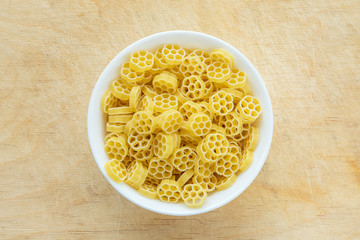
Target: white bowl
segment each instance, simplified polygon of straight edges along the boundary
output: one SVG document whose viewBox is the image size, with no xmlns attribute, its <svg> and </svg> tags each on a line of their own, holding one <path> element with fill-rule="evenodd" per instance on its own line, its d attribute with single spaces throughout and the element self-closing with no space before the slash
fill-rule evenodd
<svg viewBox="0 0 360 240">
<path fill-rule="evenodd" d="M 97 82 L 93 91 L 89 105 L 87 123 L 90 146 L 96 162 L 100 170 L 109 183 L 123 196 L 137 205 L 151 211 L 163 214 L 181 216 L 205 213 L 225 205 L 238 196 L 248 187 L 258 174 L 264 163 L 268 153 L 271 144 L 273 129 L 273 114 L 269 94 L 261 77 L 255 68 L 246 57 L 231 45 L 215 37 L 203 33 L 188 31 L 168 31 L 149 36 L 135 42 L 123 50 L 110 62 L 102 73 Z M 254 152 L 254 160 L 250 167 L 244 172 L 239 175 L 235 183 L 228 189 L 221 191 L 217 191 L 210 193 L 204 204 L 199 208 L 190 208 L 182 203 L 172 204 L 146 198 L 130 187 L 125 183 L 116 183 L 107 176 L 104 166 L 108 158 L 104 150 L 105 124 L 105 117 L 101 110 L 100 105 L 102 96 L 109 86 L 112 80 L 119 75 L 119 67 L 128 60 L 131 53 L 138 50 L 147 49 L 151 50 L 167 43 L 173 43 L 185 48 L 200 48 L 209 51 L 215 48 L 223 48 L 233 55 L 235 66 L 246 73 L 248 77 L 248 81 L 253 93 L 260 101 L 263 110 L 260 118 L 256 121 L 260 134 L 258 146 Z"/>
</svg>

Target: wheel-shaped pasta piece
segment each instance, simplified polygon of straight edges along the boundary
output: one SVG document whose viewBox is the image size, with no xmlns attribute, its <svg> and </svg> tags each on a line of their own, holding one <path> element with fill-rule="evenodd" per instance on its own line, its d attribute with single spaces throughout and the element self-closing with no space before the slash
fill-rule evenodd
<svg viewBox="0 0 360 240">
<path fill-rule="evenodd" d="M 209 102 L 211 109 L 215 114 L 220 115 L 225 115 L 229 113 L 233 110 L 234 106 L 233 102 L 233 98 L 231 94 L 227 93 L 224 91 L 221 90 L 216 92 L 211 96 L 210 97 Z"/>
<path fill-rule="evenodd" d="M 243 123 L 241 118 L 239 114 L 238 114 L 234 111 L 233 111 L 228 114 L 224 116 L 221 116 L 218 123 L 220 127 L 224 128 L 227 136 L 234 136 L 241 133 Z"/>
<path fill-rule="evenodd" d="M 204 144 L 206 150 L 212 155 L 218 157 L 224 156 L 228 151 L 229 142 L 226 137 L 226 136 L 220 133 L 209 133 L 204 140 L 203 144 Z"/>
<path fill-rule="evenodd" d="M 133 115 L 110 115 L 108 118 L 108 123 L 119 123 L 124 125 L 133 118 Z"/>
<path fill-rule="evenodd" d="M 145 180 L 145 182 L 148 182 L 157 187 L 161 182 L 162 179 L 158 179 L 154 177 L 149 173 Z M 150 161 L 149 162 L 150 164 Z"/>
<path fill-rule="evenodd" d="M 120 137 L 115 137 L 111 138 L 108 140 L 107 141 L 104 148 L 107 155 L 112 159 L 114 158 L 120 161 L 125 159 L 125 158 L 128 153 L 128 146 L 127 146 L 125 138 L 122 136 L 118 136 Z"/>
<path fill-rule="evenodd" d="M 251 125 L 247 123 L 244 123 L 242 126 L 242 131 L 241 133 L 234 136 L 228 136 L 233 139 L 234 139 L 234 140 L 239 142 L 240 141 L 247 138 L 249 136 Z"/>
<path fill-rule="evenodd" d="M 191 75 L 191 76 L 184 78 L 183 82 L 182 80 L 182 85 L 180 89 L 182 94 L 188 99 L 191 100 L 196 100 L 202 98 L 205 94 L 205 84 L 201 79 L 200 77 L 195 75 Z"/>
<path fill-rule="evenodd" d="M 197 146 L 196 150 L 198 155 L 203 162 L 207 162 L 212 164 L 217 162 L 218 161 L 220 157 L 218 156 L 213 155 L 206 149 L 204 144 L 204 140 L 202 140 Z"/>
<path fill-rule="evenodd" d="M 201 110 L 201 112 L 205 113 L 209 117 L 212 122 L 214 115 L 214 114 L 210 109 L 210 104 L 206 102 L 201 102 L 197 104 L 200 106 Z"/>
<path fill-rule="evenodd" d="M 169 161 L 166 160 L 161 158 L 154 157 L 154 158 L 150 160 L 148 169 L 149 175 L 157 179 L 164 179 L 169 178 L 172 176 L 173 168 Z"/>
<path fill-rule="evenodd" d="M 153 152 L 151 148 L 149 148 L 145 150 L 136 151 L 132 148 L 130 148 L 129 151 L 129 155 L 135 159 L 140 161 L 144 162 L 153 158 Z"/>
<path fill-rule="evenodd" d="M 197 155 L 195 151 L 192 148 L 185 146 L 186 147 L 182 147 L 175 150 L 170 160 L 170 161 L 175 168 L 181 172 L 183 172 L 193 168 L 196 160 L 197 159 Z"/>
<path fill-rule="evenodd" d="M 230 153 L 226 153 L 223 157 L 220 158 L 216 164 L 216 167 L 215 172 L 222 176 L 229 177 L 234 174 L 239 170 L 239 161 L 238 157 L 234 154 Z"/>
<path fill-rule="evenodd" d="M 133 120 L 131 120 L 127 122 L 124 128 L 124 134 L 127 136 L 129 136 L 132 131 L 133 131 L 134 127 Z"/>
<path fill-rule="evenodd" d="M 194 174 L 194 171 L 191 169 L 188 170 L 181 174 L 181 175 L 178 179 L 177 181 L 180 187 L 182 187 L 187 181 L 191 179 Z"/>
<path fill-rule="evenodd" d="M 208 98 L 213 91 L 214 89 L 214 85 L 209 79 L 207 75 L 208 74 L 203 74 L 200 76 L 201 80 L 205 83 L 205 90 L 204 94 L 202 98 L 204 99 Z"/>
<path fill-rule="evenodd" d="M 182 93 L 179 88 L 176 90 L 175 96 L 177 97 L 178 101 L 178 105 L 179 107 L 183 105 L 187 100 L 188 102 L 188 100 Z"/>
<path fill-rule="evenodd" d="M 142 91 L 144 94 L 145 95 L 152 99 L 159 94 L 152 88 L 152 87 L 148 85 L 144 85 L 143 87 L 142 85 Z"/>
<path fill-rule="evenodd" d="M 182 129 L 180 130 L 181 144 L 186 146 L 190 145 L 197 146 L 198 143 L 202 140 L 201 137 L 198 137 L 191 135 L 189 131 L 184 129 Z"/>
<path fill-rule="evenodd" d="M 172 154 L 173 150 L 174 139 L 173 136 L 159 132 L 156 136 L 153 143 L 153 148 L 154 154 L 160 158 L 168 159 L 167 158 Z"/>
<path fill-rule="evenodd" d="M 210 54 L 210 58 L 214 61 L 221 61 L 226 63 L 231 67 L 233 67 L 234 63 L 234 61 L 233 56 L 224 49 L 214 49 Z"/>
<path fill-rule="evenodd" d="M 133 161 L 130 165 L 128 169 L 128 176 L 126 182 L 128 184 L 135 189 L 137 189 L 144 183 L 146 178 L 148 174 L 148 170 L 144 167 L 140 161 Z"/>
<path fill-rule="evenodd" d="M 154 74 L 153 74 L 149 71 L 145 71 L 144 74 L 144 78 L 139 82 L 136 83 L 139 85 L 143 85 L 149 83 L 153 80 L 154 76 Z"/>
<path fill-rule="evenodd" d="M 146 110 L 151 113 L 154 113 L 154 103 L 152 99 L 153 98 L 151 98 L 147 96 L 143 96 L 140 101 L 137 107 L 137 111 L 141 111 Z"/>
<path fill-rule="evenodd" d="M 171 109 L 164 112 L 158 116 L 159 122 L 158 121 L 159 126 L 166 134 L 170 134 L 175 132 L 179 130 L 181 125 L 183 121 L 183 118 L 179 111 L 172 109 Z"/>
<path fill-rule="evenodd" d="M 224 190 L 232 186 L 235 182 L 237 178 L 238 177 L 234 174 L 229 177 L 220 176 L 217 180 L 216 189 L 220 191 Z"/>
<path fill-rule="evenodd" d="M 185 185 L 183 190 L 181 194 L 182 199 L 183 199 L 185 204 L 190 207 L 200 207 L 204 202 L 207 196 L 207 192 L 203 189 L 201 185 L 197 184 L 188 184 L 186 185 Z"/>
<path fill-rule="evenodd" d="M 144 72 L 137 72 L 131 69 L 129 63 L 124 63 L 126 64 L 123 64 L 120 71 L 120 75 L 122 78 L 123 79 L 131 83 L 134 83 L 142 81 L 144 77 Z"/>
<path fill-rule="evenodd" d="M 140 187 L 139 186 L 138 192 L 144 196 L 153 199 L 157 199 L 157 186 L 152 184 L 152 183 L 146 180 L 145 181 Z"/>
<path fill-rule="evenodd" d="M 207 75 L 210 81 L 217 83 L 221 83 L 224 82 L 230 78 L 231 73 L 230 66 L 226 63 L 218 61 L 214 61 L 216 62 L 212 62 L 207 68 Z"/>
<path fill-rule="evenodd" d="M 239 103 L 244 96 L 245 95 L 243 91 L 243 90 L 240 89 L 238 90 L 230 88 L 222 88 L 221 90 L 232 95 L 234 104 L 235 104 Z"/>
<path fill-rule="evenodd" d="M 195 162 L 195 165 L 194 170 L 195 174 L 199 175 L 206 178 L 210 177 L 214 172 L 215 170 L 215 164 L 211 164 L 213 163 L 203 161 L 201 158 L 197 158 Z"/>
<path fill-rule="evenodd" d="M 116 159 L 112 159 L 108 161 L 107 161 L 104 167 L 108 176 L 114 181 L 118 183 L 122 182 L 122 181 L 126 180 L 127 176 L 126 166 L 120 161 Z"/>
<path fill-rule="evenodd" d="M 113 137 L 117 138 L 118 137 L 122 134 L 116 133 L 111 132 L 109 133 L 105 136 L 105 144 L 106 142 L 106 141 Z"/>
<path fill-rule="evenodd" d="M 159 95 L 158 95 L 153 98 L 154 104 L 154 110 L 157 112 L 161 113 L 166 111 L 170 109 L 174 109 L 177 110 L 178 108 L 178 103 L 177 98 L 175 95 L 167 94 L 169 93 L 164 93 Z"/>
<path fill-rule="evenodd" d="M 140 101 L 141 95 L 141 88 L 140 86 L 136 86 L 132 88 L 130 92 L 129 107 L 131 111 L 135 112 Z"/>
<path fill-rule="evenodd" d="M 230 88 L 235 89 L 241 89 L 245 87 L 247 82 L 247 77 L 245 73 L 237 69 L 233 69 L 231 73 L 230 78 L 226 81 L 226 85 Z"/>
<path fill-rule="evenodd" d="M 174 203 L 178 202 L 181 198 L 181 189 L 178 183 L 174 180 L 171 180 L 165 179 L 158 185 L 157 190 L 157 192 L 158 196 L 161 201 L 170 203 Z"/>
<path fill-rule="evenodd" d="M 259 129 L 255 127 L 251 127 L 250 130 L 249 136 L 244 140 L 244 145 L 243 143 L 244 149 L 245 150 L 254 151 L 258 143 L 259 135 Z"/>
<path fill-rule="evenodd" d="M 217 124 L 213 124 L 211 129 L 209 133 L 220 133 L 224 135 L 226 135 L 226 130 L 222 127 L 218 126 Z"/>
<path fill-rule="evenodd" d="M 205 65 L 209 65 L 211 62 L 210 55 L 206 52 L 205 51 L 200 49 L 197 49 L 193 51 L 187 56 L 198 56 L 200 58 L 201 62 L 205 64 Z"/>
<path fill-rule="evenodd" d="M 193 55 L 194 56 L 189 56 L 185 57 L 183 61 L 180 66 L 180 71 L 183 75 L 185 77 L 190 77 L 191 75 L 195 75 L 199 76 L 206 70 L 206 66 L 201 60 L 199 56 Z"/>
<path fill-rule="evenodd" d="M 173 153 L 176 149 L 180 148 L 181 142 L 181 138 L 180 134 L 176 133 L 171 133 L 173 134 L 169 134 L 173 137 L 173 143 L 174 141 L 173 147 L 173 151 L 172 151 Z"/>
<path fill-rule="evenodd" d="M 208 134 L 212 126 L 212 122 L 209 116 L 204 113 L 200 113 L 195 113 L 191 115 L 189 119 L 187 124 L 189 125 L 189 132 L 195 136 L 200 137 L 204 136 Z"/>
<path fill-rule="evenodd" d="M 154 116 L 149 111 L 145 110 L 143 110 L 135 113 L 132 118 L 133 123 L 133 127 L 135 130 L 136 131 L 141 134 L 149 134 L 153 132 L 155 130 L 157 122 Z"/>
<path fill-rule="evenodd" d="M 118 98 L 125 101 L 129 100 L 130 96 L 130 93 L 131 89 L 124 83 L 119 80 L 115 80 L 117 81 L 113 81 L 111 86 L 110 88 L 113 95 Z"/>
<path fill-rule="evenodd" d="M 170 65 L 177 65 L 181 64 L 186 54 L 186 51 L 182 48 L 179 46 L 175 44 L 167 44 L 161 49 L 161 53 L 166 62 Z"/>
<path fill-rule="evenodd" d="M 187 100 L 179 109 L 179 111 L 182 115 L 185 121 L 187 121 L 192 114 L 196 113 L 201 112 L 201 108 L 198 104 L 193 102 L 194 101 Z"/>
<path fill-rule="evenodd" d="M 238 162 L 239 162 L 237 171 L 236 172 L 240 169 L 240 166 L 243 158 L 242 153 L 241 147 L 234 141 L 229 141 L 230 143 L 229 142 L 229 147 L 228 152 L 234 154 L 237 158 Z"/>
<path fill-rule="evenodd" d="M 101 100 L 101 109 L 104 113 L 108 113 L 108 109 L 111 108 L 115 107 L 117 104 L 117 98 L 113 94 L 111 90 L 107 90 L 104 94 Z"/>
<path fill-rule="evenodd" d="M 152 67 L 154 63 L 154 56 L 152 53 L 145 50 L 140 50 L 142 51 L 134 52 L 132 53 L 130 58 L 129 65 L 130 69 L 136 72 L 144 72 L 152 68 Z"/>
<path fill-rule="evenodd" d="M 162 49 L 158 49 L 154 54 L 154 56 L 155 64 L 159 67 L 163 69 L 166 68 L 171 68 L 175 65 L 170 65 L 165 59 L 162 54 Z"/>
<path fill-rule="evenodd" d="M 128 137 L 127 141 L 128 141 L 129 146 L 136 151 L 143 151 L 150 148 L 154 140 L 154 135 L 150 134 L 141 134 L 136 131 L 133 130 Z"/>
<path fill-rule="evenodd" d="M 118 107 L 112 107 L 108 109 L 108 115 L 126 115 L 134 113 L 132 112 L 134 111 L 130 110 L 130 107 L 128 106 L 122 106 Z"/>
<path fill-rule="evenodd" d="M 164 71 L 154 77 L 152 84 L 154 88 L 154 90 L 158 92 L 158 93 L 162 93 L 166 92 L 168 93 L 175 94 L 176 91 L 178 86 L 178 82 L 177 77 L 175 74 L 165 71 Z"/>
<path fill-rule="evenodd" d="M 204 177 L 198 175 L 194 175 L 192 179 L 194 184 L 195 183 L 201 185 L 206 192 L 210 192 L 214 190 L 217 182 L 217 178 L 213 175 L 212 176 L 208 178 L 204 178 Z"/>
<path fill-rule="evenodd" d="M 240 172 L 242 172 L 246 170 L 251 164 L 253 160 L 253 152 L 248 150 L 244 150 L 242 153 L 243 158 L 242 159 L 240 163 L 240 167 L 239 168 Z"/>
<path fill-rule="evenodd" d="M 243 97 L 237 106 L 236 110 L 237 110 L 244 121 L 244 122 L 248 123 L 252 123 L 253 122 L 258 118 L 262 111 L 259 101 L 257 98 L 250 95 L 247 95 Z"/>
<path fill-rule="evenodd" d="M 120 123 L 111 123 L 107 122 L 106 126 L 106 130 L 107 132 L 116 133 L 123 133 L 125 129 L 125 125 Z"/>
<path fill-rule="evenodd" d="M 122 163 L 126 166 L 127 172 L 133 162 L 135 161 L 135 159 L 127 155 L 123 161 L 122 159 Z"/>
</svg>

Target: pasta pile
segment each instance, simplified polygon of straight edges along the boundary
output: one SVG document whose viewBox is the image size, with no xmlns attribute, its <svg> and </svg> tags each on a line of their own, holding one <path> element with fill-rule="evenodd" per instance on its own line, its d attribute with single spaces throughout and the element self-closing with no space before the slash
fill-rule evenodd
<svg viewBox="0 0 360 240">
<path fill-rule="evenodd" d="M 251 125 L 259 116 L 262 110 L 258 99 L 251 94 L 245 73 L 235 68 L 233 56 L 223 49 L 215 49 L 210 54 L 200 49 L 192 50 L 184 49 L 174 44 L 168 44 L 153 52 L 144 50 L 132 53 L 129 61 L 121 66 L 119 77 L 113 81 L 110 87 L 103 95 L 101 105 L 102 111 L 109 116 L 106 124 L 105 151 L 110 160 L 104 166 L 109 177 L 117 183 L 125 182 L 146 197 L 172 203 L 183 201 L 188 207 L 198 207 L 202 205 L 210 191 L 227 189 L 235 182 L 237 175 L 246 170 L 252 162 L 259 135 L 258 129 Z"/>
</svg>

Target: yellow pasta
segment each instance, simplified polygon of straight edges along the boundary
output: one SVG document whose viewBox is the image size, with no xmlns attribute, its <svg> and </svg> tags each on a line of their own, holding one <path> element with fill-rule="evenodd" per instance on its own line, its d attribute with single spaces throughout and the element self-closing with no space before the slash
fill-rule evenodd
<svg viewBox="0 0 360 240">
<path fill-rule="evenodd" d="M 120 123 L 111 123 L 107 122 L 106 126 L 106 130 L 107 132 L 116 133 L 123 133 L 125 130 L 125 125 Z"/>
<path fill-rule="evenodd" d="M 205 178 L 199 175 L 194 175 L 192 181 L 193 179 L 193 183 L 195 183 L 201 185 L 203 189 L 207 192 L 211 192 L 214 191 L 217 183 L 217 178 L 213 175 L 207 178 Z"/>
<path fill-rule="evenodd" d="M 165 71 L 155 76 L 152 83 L 155 91 L 159 92 L 157 93 L 162 93 L 166 92 L 168 93 L 175 94 L 176 91 L 178 86 L 178 82 L 177 78 L 175 74 Z"/>
<path fill-rule="evenodd" d="M 204 202 L 207 196 L 207 192 L 203 189 L 201 185 L 197 184 L 186 184 L 181 194 L 182 199 L 183 199 L 185 204 L 190 207 L 200 207 Z"/>
<path fill-rule="evenodd" d="M 209 133 L 204 140 L 204 145 L 206 150 L 213 156 L 220 157 L 226 154 L 228 150 L 229 142 L 226 137 L 226 136 L 220 133 Z"/>
<path fill-rule="evenodd" d="M 161 113 L 166 111 L 170 109 L 174 109 L 177 110 L 178 106 L 178 104 L 177 97 L 168 93 L 165 93 L 158 95 L 153 98 L 154 104 L 154 110 Z"/>
<path fill-rule="evenodd" d="M 139 187 L 138 192 L 144 196 L 153 199 L 157 199 L 157 186 L 152 184 L 150 181 L 146 181 L 145 179 L 145 182 Z"/>
<path fill-rule="evenodd" d="M 215 172 L 220 175 L 227 177 L 230 177 L 231 175 L 236 173 L 239 169 L 239 161 L 238 157 L 234 154 L 230 153 L 227 153 L 217 161 L 216 166 Z"/>
<path fill-rule="evenodd" d="M 154 135 L 150 134 L 141 134 L 136 131 L 132 131 L 129 135 L 127 140 L 130 147 L 136 151 L 143 151 L 150 148 L 154 140 Z"/>
<path fill-rule="evenodd" d="M 140 161 L 133 161 L 130 165 L 128 169 L 128 176 L 126 182 L 128 184 L 135 189 L 137 189 L 144 183 L 148 173 L 148 170 L 144 167 Z"/>
<path fill-rule="evenodd" d="M 183 172 L 193 168 L 195 163 L 196 158 L 197 160 L 197 155 L 194 149 L 191 148 L 187 146 L 185 146 L 175 150 L 171 158 L 170 159 L 171 164 L 178 170 L 181 172 Z"/>
<path fill-rule="evenodd" d="M 127 177 L 127 173 L 125 165 L 120 161 L 116 159 L 112 159 L 107 162 L 106 163 L 104 167 L 108 176 L 114 181 L 118 183 L 124 181 Z"/>
<path fill-rule="evenodd" d="M 207 75 L 210 81 L 217 83 L 219 83 L 224 82 L 230 78 L 231 73 L 230 66 L 226 63 L 218 61 L 214 61 L 216 62 L 212 62 L 207 68 Z"/>
<path fill-rule="evenodd" d="M 178 131 L 183 121 L 183 118 L 181 114 L 177 110 L 171 109 L 164 112 L 158 116 L 159 122 L 159 126 L 165 133 L 170 134 L 175 132 Z"/>
<path fill-rule="evenodd" d="M 192 169 L 188 169 L 190 170 L 185 171 L 179 178 L 177 181 L 180 187 L 181 187 L 190 179 L 191 179 L 194 174 L 194 171 Z"/>
<path fill-rule="evenodd" d="M 258 118 L 262 110 L 258 99 L 252 95 L 247 79 L 246 73 L 236 69 L 233 56 L 223 48 L 214 49 L 209 53 L 201 49 L 189 50 L 174 44 L 166 44 L 160 48 L 152 50 L 140 50 L 132 53 L 128 62 L 123 63 L 119 70 L 119 74 L 111 84 L 101 99 L 100 108 L 105 114 L 106 130 L 104 150 L 109 159 L 104 166 L 107 175 L 116 183 L 125 182 L 145 197 L 169 203 L 176 203 L 183 200 L 187 207 L 201 207 L 209 193 L 226 189 L 233 185 L 237 176 L 250 167 L 259 138 L 259 129 L 251 124 Z"/>
<path fill-rule="evenodd" d="M 193 75 L 195 75 L 199 76 L 205 71 L 206 67 L 205 63 L 202 62 L 199 56 L 194 55 L 192 56 L 188 55 L 190 56 L 185 57 L 183 61 L 180 66 L 180 71 L 184 77 L 189 77 Z"/>
<path fill-rule="evenodd" d="M 115 158 L 116 159 L 120 161 L 125 159 L 125 158 L 128 153 L 128 146 L 127 146 L 125 138 L 122 136 L 118 136 L 120 137 L 114 137 L 107 140 L 105 145 L 104 149 L 106 153 L 109 157 L 111 159 Z"/>
<path fill-rule="evenodd" d="M 201 112 L 201 108 L 198 104 L 193 102 L 189 100 L 190 101 L 186 101 L 179 109 L 179 111 L 182 115 L 184 119 L 184 120 L 188 120 L 191 115 L 195 113 Z"/>
<path fill-rule="evenodd" d="M 165 179 L 158 185 L 157 189 L 157 193 L 160 200 L 165 202 L 174 203 L 178 202 L 181 198 L 181 189 L 178 183 L 174 180 L 169 180 Z"/>
<path fill-rule="evenodd" d="M 244 149 L 245 150 L 254 151 L 258 143 L 259 135 L 259 129 L 255 127 L 251 127 L 250 130 L 249 136 L 244 140 L 244 145 L 243 143 Z"/>
<path fill-rule="evenodd" d="M 214 61 L 221 61 L 226 63 L 231 67 L 233 67 L 234 60 L 232 55 L 229 53 L 224 49 L 214 49 L 210 54 L 210 58 Z"/>
<path fill-rule="evenodd" d="M 233 111 L 226 115 L 220 117 L 218 125 L 221 127 L 225 130 L 227 136 L 234 136 L 241 133 L 243 123 L 241 118 L 240 115 Z"/>
<path fill-rule="evenodd" d="M 122 78 L 123 79 L 130 83 L 134 83 L 142 81 L 144 77 L 144 72 L 137 72 L 131 69 L 129 63 L 126 63 L 122 65 L 120 72 L 120 74 Z"/>
<path fill-rule="evenodd" d="M 133 112 L 134 111 L 130 110 L 130 107 L 128 106 L 122 106 L 118 107 L 112 107 L 108 109 L 108 115 L 123 115 L 132 114 Z"/>
<path fill-rule="evenodd" d="M 210 106 L 213 112 L 218 115 L 225 115 L 231 112 L 233 109 L 234 108 L 233 99 L 232 95 L 222 90 L 216 92 L 210 97 L 209 102 Z"/>
<path fill-rule="evenodd" d="M 131 111 L 135 112 L 140 101 L 141 95 L 141 88 L 140 86 L 136 86 L 132 88 L 130 92 L 129 107 Z"/>
<path fill-rule="evenodd" d="M 205 83 L 201 80 L 200 76 L 192 75 L 191 76 L 184 78 L 183 82 L 182 80 L 181 92 L 187 99 L 192 100 L 196 100 L 202 98 L 205 94 Z"/>
<path fill-rule="evenodd" d="M 154 63 L 154 55 L 150 52 L 144 50 L 140 50 L 142 51 L 135 52 L 131 54 L 131 56 L 129 64 L 130 69 L 136 72 L 144 72 L 147 70 L 151 69 Z"/>
<path fill-rule="evenodd" d="M 217 190 L 221 191 L 226 189 L 230 187 L 235 183 L 236 179 L 237 178 L 235 174 L 234 174 L 229 177 L 220 176 L 217 180 L 216 187 Z"/>
<path fill-rule="evenodd" d="M 235 89 L 242 89 L 246 87 L 247 79 L 246 74 L 237 69 L 233 69 L 229 79 L 226 81 L 226 85 L 230 88 Z"/>
<path fill-rule="evenodd" d="M 111 123 L 120 123 L 125 125 L 127 122 L 133 118 L 133 115 L 110 115 L 108 118 L 108 122 Z"/>
<path fill-rule="evenodd" d="M 191 115 L 188 121 L 189 129 L 190 133 L 194 135 L 195 136 L 200 137 L 204 136 L 208 134 L 212 126 L 212 122 L 209 116 L 204 113 L 195 113 Z"/>
<path fill-rule="evenodd" d="M 247 95 L 243 97 L 237 106 L 236 110 L 237 110 L 244 121 L 244 122 L 248 123 L 252 123 L 253 122 L 258 118 L 262 111 L 259 101 L 257 98 L 249 95 Z"/>
<path fill-rule="evenodd" d="M 170 65 L 177 65 L 181 64 L 182 61 L 186 54 L 185 50 L 183 49 L 179 46 L 175 44 L 167 44 L 162 48 L 161 53 L 166 62 Z"/>
<path fill-rule="evenodd" d="M 153 143 L 153 150 L 155 155 L 161 158 L 167 159 L 172 153 L 173 151 L 174 138 L 171 135 L 162 133 L 161 132 L 156 135 L 156 136 Z"/>
<path fill-rule="evenodd" d="M 137 112 L 132 116 L 132 121 L 133 127 L 138 133 L 147 134 L 153 133 L 157 125 L 157 123 L 155 117 L 149 111 L 145 110 Z"/>
</svg>

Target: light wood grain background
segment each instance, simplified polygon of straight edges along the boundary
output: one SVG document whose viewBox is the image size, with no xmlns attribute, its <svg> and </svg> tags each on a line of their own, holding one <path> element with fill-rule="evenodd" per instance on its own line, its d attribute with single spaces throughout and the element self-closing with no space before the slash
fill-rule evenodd
<svg viewBox="0 0 360 240">
<path fill-rule="evenodd" d="M 126 1 L 90 1 L 2 0 L 0 6 L 0 239 L 242 239 L 360 239 L 360 18 L 360 1 Z M 253 184 L 235 200 L 220 209 L 202 215 L 187 217 L 164 216 L 141 209 L 118 194 L 106 181 L 99 171 L 91 154 L 87 138 L 86 123 L 87 107 L 94 84 L 104 68 L 115 55 L 129 44 L 145 36 L 162 31 L 179 29 L 199 31 L 219 37 L 236 47 L 252 61 L 264 79 L 272 100 L 275 121 L 273 143 L 265 165 Z"/>
</svg>

